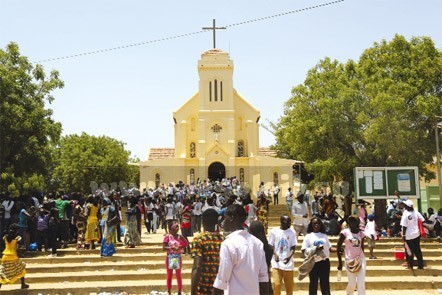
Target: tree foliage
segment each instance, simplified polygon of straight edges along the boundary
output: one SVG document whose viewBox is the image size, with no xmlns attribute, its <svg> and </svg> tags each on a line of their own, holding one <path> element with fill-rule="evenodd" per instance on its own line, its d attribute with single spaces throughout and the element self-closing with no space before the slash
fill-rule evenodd
<svg viewBox="0 0 442 295">
<path fill-rule="evenodd" d="M 109 184 L 114 182 L 118 183 L 122 181 L 129 183 L 136 182 L 138 167 L 134 166 L 128 165 L 130 153 L 124 149 L 124 143 L 106 136 L 101 136 L 97 137 L 83 133 L 80 135 L 70 135 L 62 137 L 60 144 L 56 151 L 55 160 L 55 168 L 53 173 L 52 186 L 69 191 L 90 192 L 90 185 L 92 180 L 99 184 L 104 183 Z"/>
<path fill-rule="evenodd" d="M 52 147 L 58 142 L 61 132 L 61 124 L 52 120 L 52 110 L 47 108 L 45 104 L 53 101 L 52 91 L 65 85 L 59 78 L 59 73 L 53 69 L 48 76 L 41 65 L 33 65 L 26 57 L 21 56 L 18 45 L 14 43 L 10 43 L 5 50 L 0 49 L 0 171 L 1 175 L 0 184 L 2 189 L 6 189 L 10 186 L 15 190 L 25 191 L 33 188 L 37 189 L 41 187 L 41 178 L 47 176 L 51 162 L 51 155 Z"/>
<path fill-rule="evenodd" d="M 437 115 L 441 115 L 442 97 L 442 55 L 429 37 L 414 37 L 408 42 L 403 36 L 397 35 L 389 42 L 383 40 L 364 51 L 358 61 L 349 60 L 344 64 L 326 57 L 308 72 L 304 83 L 293 88 L 291 97 L 285 104 L 284 114 L 276 125 L 276 148 L 280 155 L 284 155 L 305 161 L 309 170 L 316 175 L 317 180 L 325 181 L 342 180 L 352 181 L 352 169 L 356 166 L 418 166 L 421 174 L 427 179 L 434 178 L 434 174 L 427 170 L 426 165 L 432 163 L 435 152 L 434 128 Z"/>
</svg>

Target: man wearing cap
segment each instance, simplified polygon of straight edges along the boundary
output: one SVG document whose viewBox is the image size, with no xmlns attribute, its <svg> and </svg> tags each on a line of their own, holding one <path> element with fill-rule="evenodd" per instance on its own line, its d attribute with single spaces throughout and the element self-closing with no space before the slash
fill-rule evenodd
<svg viewBox="0 0 442 295">
<path fill-rule="evenodd" d="M 414 256 L 415 254 L 418 262 L 418 269 L 423 269 L 423 261 L 422 252 L 420 246 L 420 233 L 418 223 L 419 218 L 423 223 L 424 219 L 423 216 L 419 212 L 415 211 L 414 212 L 413 203 L 411 200 L 404 201 L 405 210 L 402 216 L 401 222 L 402 230 L 402 238 L 407 244 L 410 249 L 412 254 L 409 256 L 407 256 L 408 264 L 408 268 L 413 269 L 413 264 Z"/>
</svg>

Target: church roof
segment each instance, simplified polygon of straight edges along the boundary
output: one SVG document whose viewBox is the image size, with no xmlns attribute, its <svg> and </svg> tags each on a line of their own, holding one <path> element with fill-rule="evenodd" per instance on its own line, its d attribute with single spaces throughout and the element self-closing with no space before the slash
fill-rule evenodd
<svg viewBox="0 0 442 295">
<path fill-rule="evenodd" d="M 173 158 L 174 156 L 175 149 L 173 148 L 150 148 L 148 152 L 148 158 L 147 156 L 148 161 L 150 161 L 160 159 Z M 259 150 L 259 156 L 276 157 L 276 151 L 273 150 L 268 147 L 260 147 Z"/>
</svg>

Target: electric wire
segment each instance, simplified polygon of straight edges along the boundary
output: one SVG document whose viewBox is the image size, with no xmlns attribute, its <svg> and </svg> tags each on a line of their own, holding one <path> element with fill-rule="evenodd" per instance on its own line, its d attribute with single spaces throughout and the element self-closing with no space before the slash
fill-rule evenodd
<svg viewBox="0 0 442 295">
<path fill-rule="evenodd" d="M 125 45 L 104 49 L 97 50 L 75 54 L 52 58 L 44 59 L 34 63 L 44 63 L 52 61 L 68 59 L 84 56 L 98 54 L 140 46 L 167 41 L 175 39 L 187 37 L 203 33 L 209 32 L 209 30 L 201 30 L 177 35 L 161 38 L 153 40 Z M 302 12 L 309 11 L 315 9 L 333 5 L 346 1 L 344 0 L 337 0 L 335 1 L 329 2 L 316 5 L 294 10 L 276 14 L 259 18 L 243 21 L 223 26 L 229 28 L 235 27 L 247 24 L 258 22 Z"/>
</svg>

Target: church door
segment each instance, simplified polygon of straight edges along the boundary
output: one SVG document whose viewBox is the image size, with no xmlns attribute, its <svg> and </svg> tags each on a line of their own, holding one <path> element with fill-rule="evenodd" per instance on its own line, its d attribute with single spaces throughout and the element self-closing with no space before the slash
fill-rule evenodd
<svg viewBox="0 0 442 295">
<path fill-rule="evenodd" d="M 225 167 L 222 163 L 218 162 L 215 162 L 211 164 L 208 169 L 208 176 L 210 180 L 212 180 L 216 181 L 216 180 L 220 181 L 224 178 L 226 178 L 226 171 Z"/>
</svg>

